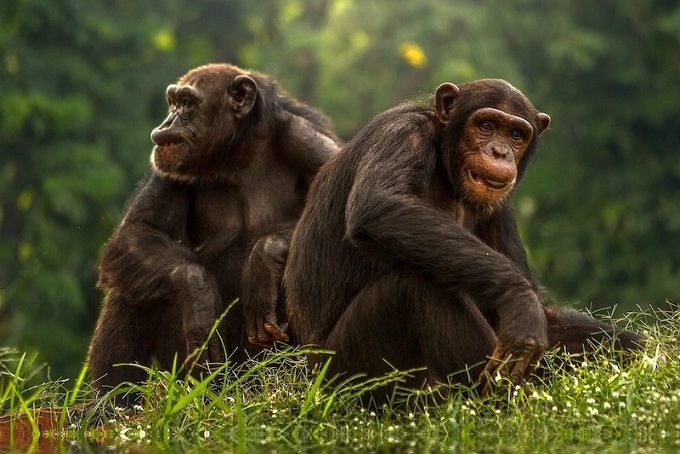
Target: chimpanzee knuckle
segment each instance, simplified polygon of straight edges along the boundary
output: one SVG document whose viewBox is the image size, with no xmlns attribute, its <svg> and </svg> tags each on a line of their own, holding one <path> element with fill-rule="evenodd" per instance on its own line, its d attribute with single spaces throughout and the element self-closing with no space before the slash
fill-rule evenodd
<svg viewBox="0 0 680 454">
<path fill-rule="evenodd" d="M 282 238 L 275 236 L 270 235 L 265 238 L 260 242 L 257 243 L 262 245 L 261 246 L 262 253 L 267 257 L 275 261 L 287 252 L 288 248 L 288 242 Z"/>
<path fill-rule="evenodd" d="M 522 336 L 515 338 L 511 348 L 515 356 L 527 357 L 531 358 L 538 352 L 544 350 L 544 346 L 535 337 L 531 336 Z"/>
<path fill-rule="evenodd" d="M 185 326 L 185 335 L 187 342 L 192 344 L 195 347 L 202 345 L 208 338 L 213 323 L 208 324 L 202 323 L 191 323 Z"/>
<path fill-rule="evenodd" d="M 223 348 L 217 340 L 213 341 L 212 340 L 210 345 L 208 354 L 210 362 L 217 364 L 218 363 L 223 363 L 225 359 L 224 352 Z"/>
<path fill-rule="evenodd" d="M 509 375 L 507 378 L 514 385 L 521 385 L 524 381 L 525 373 L 525 369 L 521 369 L 515 368 Z"/>
<path fill-rule="evenodd" d="M 201 265 L 193 263 L 186 264 L 183 264 L 176 267 L 172 271 L 170 275 L 171 281 L 174 284 L 184 288 L 187 286 L 194 288 L 205 287 L 209 281 L 209 275 L 206 269 Z"/>
</svg>

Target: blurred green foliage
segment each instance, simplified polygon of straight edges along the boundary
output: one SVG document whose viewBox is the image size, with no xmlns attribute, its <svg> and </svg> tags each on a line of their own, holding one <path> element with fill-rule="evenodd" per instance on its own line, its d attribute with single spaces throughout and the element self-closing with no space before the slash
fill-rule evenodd
<svg viewBox="0 0 680 454">
<path fill-rule="evenodd" d="M 140 3 L 121 0 L 6 0 L 0 4 L 0 343 L 38 352 L 51 365 L 53 378 L 76 375 L 83 360 L 102 296 L 95 287 L 99 251 L 119 219 L 125 201 L 148 166 L 149 132 L 165 115 L 164 89 L 190 68 L 212 61 L 226 61 L 272 74 L 292 95 L 321 108 L 333 119 L 341 136 L 348 139 L 372 116 L 405 99 L 424 98 L 442 81 L 460 82 L 485 77 L 503 77 L 515 85 L 554 120 L 537 159 L 514 200 L 534 271 L 558 300 L 596 307 L 618 305 L 622 309 L 680 299 L 680 3 L 668 0 L 503 0 L 430 0 L 410 3 L 385 0 L 148 0 Z"/>
</svg>

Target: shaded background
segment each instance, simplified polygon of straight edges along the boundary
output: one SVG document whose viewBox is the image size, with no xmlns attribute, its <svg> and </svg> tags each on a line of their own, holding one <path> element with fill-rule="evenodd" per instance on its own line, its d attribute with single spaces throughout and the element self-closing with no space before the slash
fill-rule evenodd
<svg viewBox="0 0 680 454">
<path fill-rule="evenodd" d="M 502 0 L 425 0 L 408 2 L 381 0 L 142 0 L 4 0 L 0 5 L 0 344 L 37 351 L 52 366 L 51 378 L 76 375 L 83 362 L 102 296 L 95 285 L 100 250 L 118 221 L 126 200 L 148 168 L 151 129 L 166 116 L 165 87 L 194 66 L 223 60 L 271 74 L 293 95 L 324 110 L 333 119 L 340 135 L 347 140 L 371 117 L 403 100 L 424 97 L 445 80 L 457 83 L 485 77 L 506 78 L 553 118 L 536 160 L 515 197 L 522 235 L 535 273 L 559 302 L 580 307 L 618 307 L 617 312 L 680 301 L 680 7 L 678 1 L 646 0 Z"/>
</svg>

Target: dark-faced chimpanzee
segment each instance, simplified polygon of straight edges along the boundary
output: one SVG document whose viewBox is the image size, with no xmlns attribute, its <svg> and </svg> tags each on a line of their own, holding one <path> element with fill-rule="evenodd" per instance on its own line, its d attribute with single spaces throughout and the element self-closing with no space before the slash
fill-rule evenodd
<svg viewBox="0 0 680 454">
<path fill-rule="evenodd" d="M 548 115 L 538 112 L 521 92 L 503 80 L 482 80 L 457 86 L 446 82 L 437 89 L 431 105 L 406 103 L 379 115 L 354 137 L 343 152 L 331 159 L 320 171 L 310 189 L 307 203 L 292 239 L 284 277 L 289 324 L 300 342 L 335 351 L 328 373 L 364 373 L 374 377 L 393 369 L 427 368 L 425 375 L 415 379 L 439 383 L 460 370 L 473 373 L 460 375 L 457 381 L 500 375 L 517 384 L 533 371 L 546 349 L 558 345 L 572 353 L 592 349 L 591 343 L 613 335 L 624 348 L 634 348 L 640 337 L 630 332 L 615 333 L 612 327 L 580 312 L 546 306 L 530 269 L 518 233 L 510 197 L 536 149 L 538 138 L 551 122 Z M 312 365 L 321 359 L 316 356 L 309 358 Z"/>
<path fill-rule="evenodd" d="M 339 142 L 328 119 L 318 111 L 291 98 L 270 77 L 226 64 L 213 64 L 194 69 L 166 89 L 169 115 L 152 133 L 151 173 L 128 203 L 124 216 L 105 248 L 101 262 L 99 285 L 106 293 L 89 351 L 90 373 L 96 388 L 144 379 L 143 371 L 135 367 L 114 367 L 121 363 L 157 364 L 162 368 L 170 368 L 176 353 L 180 363 L 207 339 L 208 333 L 218 317 L 234 299 L 241 300 L 227 315 L 218 329 L 223 344 L 213 335 L 200 361 L 221 362 L 235 349 L 234 359 L 242 358 L 249 343 L 268 346 L 275 340 L 287 340 L 287 334 L 277 321 L 280 282 L 293 226 L 298 219 L 310 183 L 318 168 L 339 150 Z"/>
</svg>

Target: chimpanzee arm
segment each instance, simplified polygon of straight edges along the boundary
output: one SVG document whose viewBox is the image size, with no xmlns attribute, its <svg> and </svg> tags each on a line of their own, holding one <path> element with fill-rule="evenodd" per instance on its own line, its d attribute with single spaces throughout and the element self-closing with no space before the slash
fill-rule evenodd
<svg viewBox="0 0 680 454">
<path fill-rule="evenodd" d="M 339 140 L 333 133 L 321 131 L 309 121 L 301 117 L 288 114 L 287 122 L 287 129 L 284 137 L 285 143 L 283 147 L 284 156 L 287 161 L 309 179 L 315 175 L 318 169 L 333 156 L 338 153 L 340 149 Z"/>
<path fill-rule="evenodd" d="M 293 227 L 260 238 L 254 247 L 243 270 L 241 300 L 245 318 L 248 338 L 251 343 L 269 348 L 275 340 L 289 341 L 285 325 L 279 325 L 276 312 L 282 276 L 292 235 Z M 284 111 L 280 113 L 284 127 L 284 132 L 278 139 L 279 145 L 278 149 L 285 163 L 302 180 L 308 183 L 322 165 L 339 151 L 339 141 L 332 132 L 323 130 L 304 118 Z"/>
<path fill-rule="evenodd" d="M 346 211 L 347 237 L 358 247 L 389 263 L 405 264 L 430 277 L 444 289 L 467 292 L 483 312 L 496 314 L 499 322 L 498 333 L 501 343 L 508 345 L 516 344 L 518 339 L 526 339 L 542 348 L 547 344 L 546 323 L 542 307 L 530 281 L 507 256 L 496 251 L 455 223 L 452 218 L 429 202 L 427 192 L 429 183 L 435 175 L 437 158 L 432 142 L 425 133 L 402 135 L 394 134 L 389 138 L 368 139 L 364 146 L 375 151 L 364 155 L 350 193 Z"/>
<path fill-rule="evenodd" d="M 248 339 L 251 343 L 265 347 L 271 347 L 274 341 L 289 341 L 288 336 L 285 332 L 286 326 L 278 324 L 276 309 L 279 300 L 281 279 L 286 261 L 292 235 L 293 227 L 260 238 L 256 243 L 248 259 L 243 271 L 241 300 L 243 304 Z"/>
<path fill-rule="evenodd" d="M 99 285 L 116 294 L 120 289 L 127 295 L 135 295 L 135 302 L 160 301 L 172 295 L 173 290 L 169 284 L 169 276 L 178 264 L 194 261 L 193 252 L 181 243 L 185 229 L 190 197 L 190 193 L 185 186 L 161 177 L 154 172 L 132 198 L 121 222 L 105 248 L 101 263 Z"/>
<path fill-rule="evenodd" d="M 163 302 L 174 301 L 182 305 L 183 325 L 189 353 L 194 350 L 204 342 L 216 318 L 220 299 L 219 291 L 213 277 L 198 263 L 192 250 L 183 243 L 191 195 L 191 189 L 185 185 L 164 178 L 154 172 L 130 202 L 123 219 L 105 249 L 101 263 L 99 285 L 111 294 L 125 296 L 120 300 L 133 305 L 158 305 Z M 223 361 L 223 352 L 216 339 L 212 339 L 208 354 L 212 361 Z M 161 304 L 156 310 L 165 310 Z"/>
</svg>

